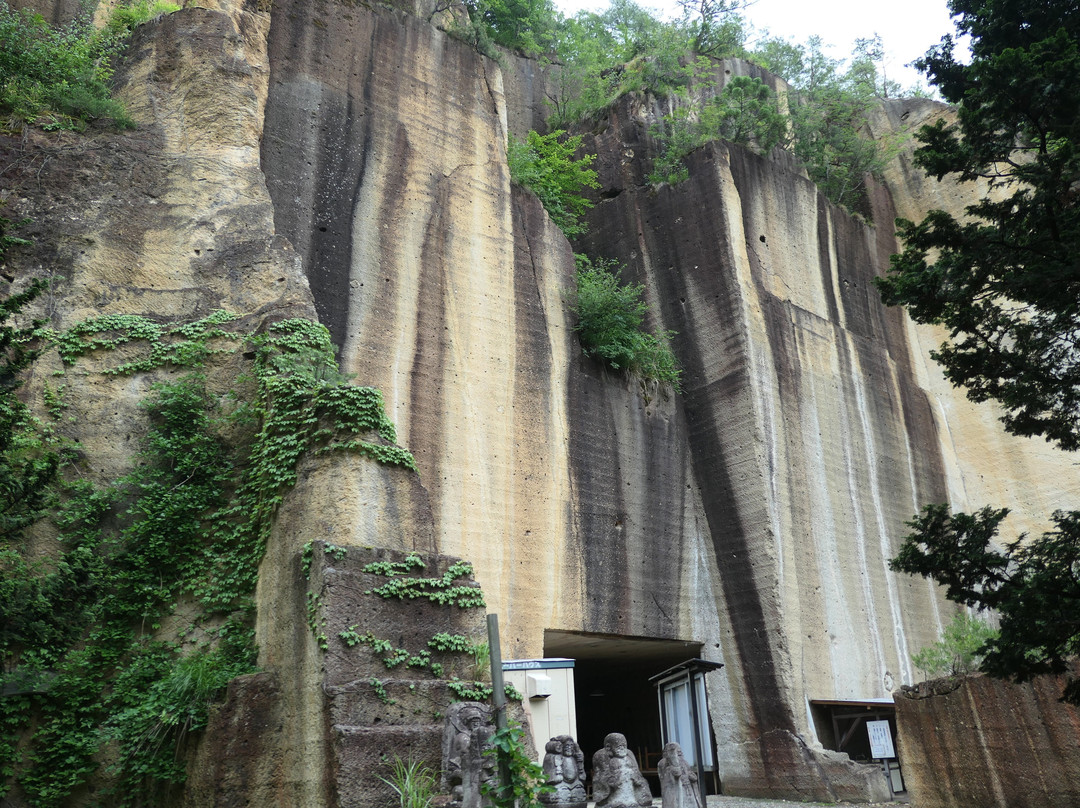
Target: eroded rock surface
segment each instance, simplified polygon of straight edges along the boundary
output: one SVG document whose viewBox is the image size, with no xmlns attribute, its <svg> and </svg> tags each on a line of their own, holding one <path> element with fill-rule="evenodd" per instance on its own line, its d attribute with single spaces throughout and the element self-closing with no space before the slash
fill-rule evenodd
<svg viewBox="0 0 1080 808">
<path fill-rule="evenodd" d="M 1080 786 L 1075 775 L 1080 768 L 1080 709 L 1059 701 L 1066 677 L 1047 675 L 1019 685 L 978 675 L 926 683 L 897 695 L 897 717 L 906 781 L 914 803 L 924 808 L 950 808 L 955 805 L 976 808 L 1021 808 L 1080 804 Z"/>
</svg>

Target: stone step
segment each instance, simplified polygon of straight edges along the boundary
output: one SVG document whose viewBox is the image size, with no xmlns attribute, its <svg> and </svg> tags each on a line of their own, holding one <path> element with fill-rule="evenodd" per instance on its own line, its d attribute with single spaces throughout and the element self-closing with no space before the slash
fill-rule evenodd
<svg viewBox="0 0 1080 808">
<path fill-rule="evenodd" d="M 442 723 L 423 726 L 365 727 L 333 724 L 331 734 L 333 745 L 338 803 L 341 808 L 383 808 L 398 804 L 398 796 L 381 778 L 390 778 L 395 761 L 420 761 L 430 767 L 438 779 L 441 763 Z"/>
</svg>

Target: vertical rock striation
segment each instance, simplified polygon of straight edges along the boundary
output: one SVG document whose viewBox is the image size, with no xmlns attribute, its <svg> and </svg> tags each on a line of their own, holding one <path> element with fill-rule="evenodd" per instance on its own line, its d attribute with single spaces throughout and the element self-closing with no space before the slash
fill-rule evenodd
<svg viewBox="0 0 1080 808">
<path fill-rule="evenodd" d="M 1080 710 L 1059 700 L 1066 681 L 1064 676 L 1044 676 L 1020 685 L 976 675 L 957 679 L 928 682 L 897 695 L 897 710 L 901 743 L 899 751 L 907 762 L 909 792 L 926 808 L 1017 808 L 1076 805 L 1080 800 L 1076 772 L 1080 766 Z"/>
<path fill-rule="evenodd" d="M 1077 486 L 1077 472 L 1058 453 L 1003 436 L 989 407 L 974 407 L 946 386 L 925 352 L 941 336 L 881 307 L 872 283 L 897 247 L 890 222 L 896 212 L 914 219 L 930 204 L 963 205 L 963 195 L 918 177 L 905 152 L 870 194 L 871 225 L 828 203 L 788 155 L 761 156 L 717 142 L 690 155 L 690 179 L 676 187 L 646 187 L 655 102 L 628 96 L 589 135 L 604 187 L 577 249 L 621 261 L 627 281 L 644 284 L 655 327 L 679 332 L 672 345 L 685 371 L 682 395 L 637 383 L 580 354 L 567 304 L 575 273 L 571 247 L 531 194 L 511 186 L 505 155 L 506 134 L 539 126 L 549 78 L 533 64 L 507 57 L 505 68 L 440 31 L 411 3 L 380 9 L 316 0 L 275 0 L 270 17 L 236 3 L 189 9 L 139 29 L 120 84 L 141 131 L 95 138 L 10 165 L 20 214 L 36 217 L 39 268 L 66 267 L 45 304 L 58 328 L 99 313 L 140 313 L 192 318 L 226 307 L 255 328 L 278 316 L 316 316 L 332 331 L 345 370 L 384 392 L 389 416 L 416 458 L 420 476 L 345 455 L 309 458 L 282 508 L 260 572 L 258 631 L 263 674 L 235 682 L 188 792 L 188 804 L 358 805 L 372 759 L 348 751 L 372 705 L 355 700 L 356 659 L 324 656 L 310 630 L 302 548 L 311 540 L 462 557 L 473 562 L 491 610 L 500 613 L 506 657 L 542 657 L 547 630 L 688 641 L 725 668 L 709 675 L 709 698 L 725 791 L 832 800 L 883 796 L 879 772 L 822 749 L 811 714 L 811 700 L 881 698 L 912 677 L 910 654 L 938 637 L 946 606 L 932 586 L 887 571 L 909 518 L 923 503 L 947 500 L 966 509 L 990 502 L 1047 513 Z M 78 391 L 88 440 L 104 446 L 99 474 L 113 476 L 132 462 L 142 423 L 135 413 L 149 378 Z M 894 132 L 940 111 L 924 102 L 887 105 L 875 130 Z M 362 606 L 349 595 L 327 615 L 339 631 Z M 756 72 L 734 61 L 717 67 L 724 75 Z"/>
</svg>

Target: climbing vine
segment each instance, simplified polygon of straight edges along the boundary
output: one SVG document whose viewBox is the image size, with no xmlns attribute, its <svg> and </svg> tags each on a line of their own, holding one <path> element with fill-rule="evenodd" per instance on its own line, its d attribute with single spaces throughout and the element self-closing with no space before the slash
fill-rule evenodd
<svg viewBox="0 0 1080 808">
<path fill-rule="evenodd" d="M 454 605 L 464 608 L 485 607 L 482 590 L 476 585 L 455 583 L 461 578 L 472 574 L 474 568 L 466 562 L 458 561 L 451 565 L 442 576 L 434 577 L 405 577 L 410 569 L 423 568 L 424 563 L 418 556 L 410 555 L 402 562 L 375 562 L 364 567 L 362 571 L 391 578 L 386 584 L 367 592 L 385 598 L 410 599 L 425 598 L 438 605 Z"/>
<path fill-rule="evenodd" d="M 107 775 L 100 799 L 120 807 L 160 804 L 184 777 L 184 739 L 206 725 L 209 705 L 231 678 L 254 670 L 253 597 L 258 567 L 275 515 L 305 453 L 343 451 L 363 454 L 383 463 L 415 468 L 411 454 L 397 446 L 378 391 L 351 385 L 337 369 L 328 334 L 322 326 L 305 320 L 284 320 L 253 336 L 237 332 L 233 315 L 219 311 L 194 322 L 168 326 L 130 314 L 91 319 L 62 332 L 23 329 L 1 346 L 8 367 L 25 368 L 41 350 L 28 345 L 54 346 L 66 368 L 92 356 L 106 375 L 130 375 L 162 369 L 182 372 L 172 382 L 155 384 L 143 405 L 151 425 L 135 468 L 109 485 L 94 485 L 80 478 L 78 457 L 13 396 L 14 384 L 0 388 L 0 411 L 13 414 L 18 440 L 0 444 L 0 476 L 26 471 L 35 479 L 34 501 L 15 500 L 0 536 L 0 659 L 5 696 L 0 697 L 0 796 L 16 782 L 29 806 L 60 806 L 102 766 Z M 242 350 L 253 359 L 250 379 L 236 381 L 244 393 L 224 402 L 208 394 L 203 368 L 214 355 Z M 29 561 L 24 536 L 26 526 L 45 517 L 55 526 L 57 551 L 46 561 Z M 42 408 L 58 421 L 69 402 L 66 385 L 47 386 Z M 0 323 L 27 301 L 8 297 Z M 167 642 L 160 630 L 166 619 L 187 627 L 171 631 Z M 341 558 L 345 549 L 327 545 L 325 552 Z"/>
</svg>

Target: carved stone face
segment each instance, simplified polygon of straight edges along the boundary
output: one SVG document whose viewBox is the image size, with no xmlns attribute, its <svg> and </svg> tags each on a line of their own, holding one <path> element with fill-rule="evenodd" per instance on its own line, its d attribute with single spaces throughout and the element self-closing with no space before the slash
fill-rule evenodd
<svg viewBox="0 0 1080 808">
<path fill-rule="evenodd" d="M 563 754 L 566 756 L 571 757 L 575 755 L 574 742 L 571 740 L 566 740 L 563 745 Z"/>
<path fill-rule="evenodd" d="M 625 737 L 620 733 L 612 733 L 605 737 L 605 746 L 612 755 L 619 757 L 625 757 L 627 753 L 627 743 Z"/>
<path fill-rule="evenodd" d="M 483 723 L 482 717 L 475 712 L 470 712 L 465 714 L 465 728 L 470 731 L 480 727 Z"/>
</svg>

